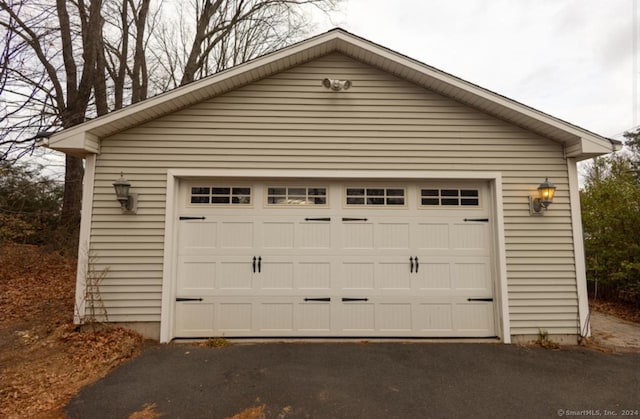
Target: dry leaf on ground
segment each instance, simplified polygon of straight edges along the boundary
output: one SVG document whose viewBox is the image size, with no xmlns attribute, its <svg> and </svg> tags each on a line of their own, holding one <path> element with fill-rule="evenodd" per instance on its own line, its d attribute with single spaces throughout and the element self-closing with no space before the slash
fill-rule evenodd
<svg viewBox="0 0 640 419">
<path fill-rule="evenodd" d="M 7 418 L 32 417 L 64 417 L 63 408 L 82 387 L 104 376 L 115 367 L 140 352 L 143 342 L 142 336 L 124 329 L 108 327 L 95 331 L 79 331 L 73 324 L 76 260 L 45 251 L 35 246 L 17 245 L 0 246 L 0 295 L 2 299 L 0 303 L 0 417 Z"/>
</svg>

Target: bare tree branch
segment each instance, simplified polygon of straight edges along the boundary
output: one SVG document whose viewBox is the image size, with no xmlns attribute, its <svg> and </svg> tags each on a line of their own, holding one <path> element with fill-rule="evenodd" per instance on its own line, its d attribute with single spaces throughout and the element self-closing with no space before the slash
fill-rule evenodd
<svg viewBox="0 0 640 419">
<path fill-rule="evenodd" d="M 6 12 L 10 18 L 6 20 L 0 18 L 0 26 L 4 26 L 8 30 L 20 37 L 32 48 L 33 52 L 43 66 L 56 92 L 56 96 L 57 106 L 61 109 L 65 109 L 64 95 L 61 82 L 57 75 L 57 71 L 44 52 L 40 43 L 40 36 L 31 30 L 29 25 L 24 22 L 20 18 L 11 8 L 15 6 L 14 2 L 0 1 L 0 9 Z"/>
<path fill-rule="evenodd" d="M 160 93 L 282 47 L 307 35 L 310 28 L 308 16 L 310 8 L 333 11 L 340 0 L 20 0 L 0 0 L 0 160 L 14 161 L 34 152 L 40 131 L 50 131 L 73 126 L 91 118 L 145 99 L 150 95 Z M 61 220 L 74 231 L 78 226 L 83 168 L 81 159 L 65 156 L 65 192 Z"/>
</svg>

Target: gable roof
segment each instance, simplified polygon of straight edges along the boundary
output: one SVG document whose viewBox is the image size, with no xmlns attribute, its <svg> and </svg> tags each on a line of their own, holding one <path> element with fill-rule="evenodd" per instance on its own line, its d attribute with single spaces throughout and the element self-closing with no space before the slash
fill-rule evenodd
<svg viewBox="0 0 640 419">
<path fill-rule="evenodd" d="M 338 52 L 464 104 L 480 111 L 539 134 L 565 145 L 566 155 L 582 160 L 619 150 L 622 144 L 559 119 L 449 74 L 352 34 L 338 28 L 175 89 L 54 134 L 49 138 L 48 147 L 74 155 L 83 156 L 92 153 L 99 153 L 99 143 L 100 139 L 187 107 L 333 52 Z"/>
</svg>

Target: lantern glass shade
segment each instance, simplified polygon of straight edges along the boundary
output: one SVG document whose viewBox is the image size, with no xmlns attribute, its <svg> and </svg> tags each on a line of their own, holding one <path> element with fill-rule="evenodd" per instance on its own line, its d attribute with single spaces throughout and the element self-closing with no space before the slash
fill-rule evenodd
<svg viewBox="0 0 640 419">
<path fill-rule="evenodd" d="M 546 178 L 544 182 L 538 186 L 537 190 L 539 191 L 539 196 L 540 202 L 545 208 L 552 203 L 556 188 L 554 184 L 553 184 Z"/>
<path fill-rule="evenodd" d="M 129 201 L 129 192 L 131 185 L 122 175 L 117 181 L 113 183 L 114 188 L 116 193 L 117 199 L 121 204 L 124 209 Z"/>
</svg>

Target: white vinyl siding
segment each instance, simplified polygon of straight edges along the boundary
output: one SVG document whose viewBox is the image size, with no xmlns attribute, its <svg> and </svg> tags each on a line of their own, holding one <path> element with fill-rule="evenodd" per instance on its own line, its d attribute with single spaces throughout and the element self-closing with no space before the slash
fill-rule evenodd
<svg viewBox="0 0 640 419">
<path fill-rule="evenodd" d="M 160 321 L 166 170 L 172 168 L 228 169 L 286 169 L 469 171 L 498 171 L 502 173 L 511 334 L 537 334 L 540 328 L 559 334 L 575 334 L 578 330 L 576 279 L 573 252 L 567 169 L 561 145 L 409 83 L 399 78 L 339 54 L 332 54 L 105 139 L 96 163 L 91 248 L 98 268 L 110 268 L 102 287 L 102 296 L 111 321 Z M 530 217 L 527 197 L 546 176 L 558 187 L 551 209 L 542 217 Z M 111 185 L 122 172 L 132 185 L 132 192 L 139 194 L 138 215 L 122 215 Z M 334 92 L 321 86 L 325 77 L 351 80 L 353 85 L 347 92 Z"/>
</svg>

